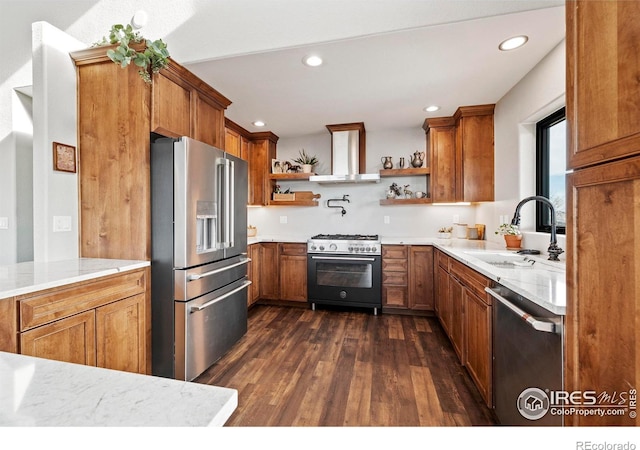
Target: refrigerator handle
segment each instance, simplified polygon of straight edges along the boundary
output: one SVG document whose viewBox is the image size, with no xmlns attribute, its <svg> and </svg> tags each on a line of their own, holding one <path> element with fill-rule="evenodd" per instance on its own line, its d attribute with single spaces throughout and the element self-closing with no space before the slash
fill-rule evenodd
<svg viewBox="0 0 640 450">
<path fill-rule="evenodd" d="M 234 247 L 235 235 L 235 166 L 233 160 L 226 159 L 227 175 L 226 179 L 227 187 L 226 191 L 228 201 L 226 202 L 227 232 L 227 239 L 228 247 L 230 248 Z"/>
<path fill-rule="evenodd" d="M 231 291 L 204 304 L 199 306 L 195 306 L 191 307 L 189 312 L 192 313 L 204 310 L 205 309 L 245 289 L 253 283 L 250 281 L 245 281 L 240 287 L 236 288 Z"/>
</svg>

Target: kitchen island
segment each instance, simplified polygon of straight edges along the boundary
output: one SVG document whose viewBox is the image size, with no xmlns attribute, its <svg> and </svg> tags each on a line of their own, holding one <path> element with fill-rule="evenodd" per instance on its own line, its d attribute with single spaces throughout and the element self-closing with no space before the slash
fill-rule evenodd
<svg viewBox="0 0 640 450">
<path fill-rule="evenodd" d="M 9 353 L 0 352 L 0 426 L 75 427 L 93 426 L 160 427 L 183 426 L 223 426 L 237 406 L 237 390 L 94 367 L 68 363 Z"/>
</svg>

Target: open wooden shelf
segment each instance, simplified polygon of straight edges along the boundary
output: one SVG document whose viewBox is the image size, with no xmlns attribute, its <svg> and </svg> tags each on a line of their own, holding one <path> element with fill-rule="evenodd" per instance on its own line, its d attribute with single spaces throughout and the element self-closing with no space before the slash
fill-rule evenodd
<svg viewBox="0 0 640 450">
<path fill-rule="evenodd" d="M 426 167 L 424 168 L 415 168 L 393 169 L 384 169 L 379 171 L 380 177 L 408 176 L 412 176 L 429 175 L 430 173 L 430 168 Z"/>
<path fill-rule="evenodd" d="M 282 174 L 275 173 L 271 173 L 268 177 L 272 180 L 308 180 L 310 176 L 316 175 L 314 173 L 280 173 Z"/>
<path fill-rule="evenodd" d="M 424 204 L 432 204 L 432 198 L 412 198 L 410 199 L 382 199 L 379 201 L 380 205 L 403 205 Z"/>
<path fill-rule="evenodd" d="M 284 201 L 280 201 L 270 200 L 267 206 L 318 206 L 320 202 L 312 200 L 304 200 Z"/>
</svg>

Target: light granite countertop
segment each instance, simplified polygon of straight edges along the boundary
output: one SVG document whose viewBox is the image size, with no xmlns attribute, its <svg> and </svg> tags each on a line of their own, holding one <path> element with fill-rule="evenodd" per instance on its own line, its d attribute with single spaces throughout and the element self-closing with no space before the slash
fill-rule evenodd
<svg viewBox="0 0 640 450">
<path fill-rule="evenodd" d="M 429 237 L 396 237 L 380 236 L 383 245 L 431 245 L 440 250 L 490 279 L 524 297 L 555 314 L 566 315 L 566 274 L 565 263 L 548 261 L 545 253 L 535 256 L 522 256 L 536 261 L 532 266 L 512 268 L 502 268 L 488 263 L 477 257 L 484 253 L 498 253 L 513 256 L 518 254 L 514 251 L 506 250 L 503 246 L 485 240 L 445 239 Z M 276 235 L 249 237 L 249 243 L 270 242 L 306 242 L 308 237 L 298 236 L 284 236 Z"/>
<path fill-rule="evenodd" d="M 149 266 L 150 261 L 89 258 L 79 258 L 75 259 L 46 262 L 25 262 L 0 266 L 0 299 L 29 293 L 113 274 Z"/>
<path fill-rule="evenodd" d="M 238 398 L 236 390 L 227 388 L 68 363 L 9 353 L 0 352 L 0 426 L 75 427 L 105 427 L 109 426 L 132 427 L 222 426 L 236 409 Z"/>
</svg>

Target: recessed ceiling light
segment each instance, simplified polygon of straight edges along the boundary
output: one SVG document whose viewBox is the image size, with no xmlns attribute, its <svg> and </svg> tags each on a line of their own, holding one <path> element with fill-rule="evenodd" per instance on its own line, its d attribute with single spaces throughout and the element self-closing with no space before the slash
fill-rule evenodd
<svg viewBox="0 0 640 450">
<path fill-rule="evenodd" d="M 308 66 L 312 67 L 316 67 L 322 65 L 323 61 L 322 58 L 316 55 L 308 55 L 303 58 L 303 63 Z"/>
<path fill-rule="evenodd" d="M 500 50 L 505 51 L 513 50 L 522 46 L 528 41 L 528 37 L 524 35 L 512 37 L 500 43 L 499 48 Z"/>
<path fill-rule="evenodd" d="M 439 110 L 440 108 L 440 107 L 435 105 L 431 105 L 431 106 L 426 107 L 425 106 L 424 111 L 429 112 L 434 112 Z"/>
<path fill-rule="evenodd" d="M 259 120 L 252 122 L 252 124 L 257 127 L 264 127 L 266 125 L 265 122 Z"/>
</svg>

